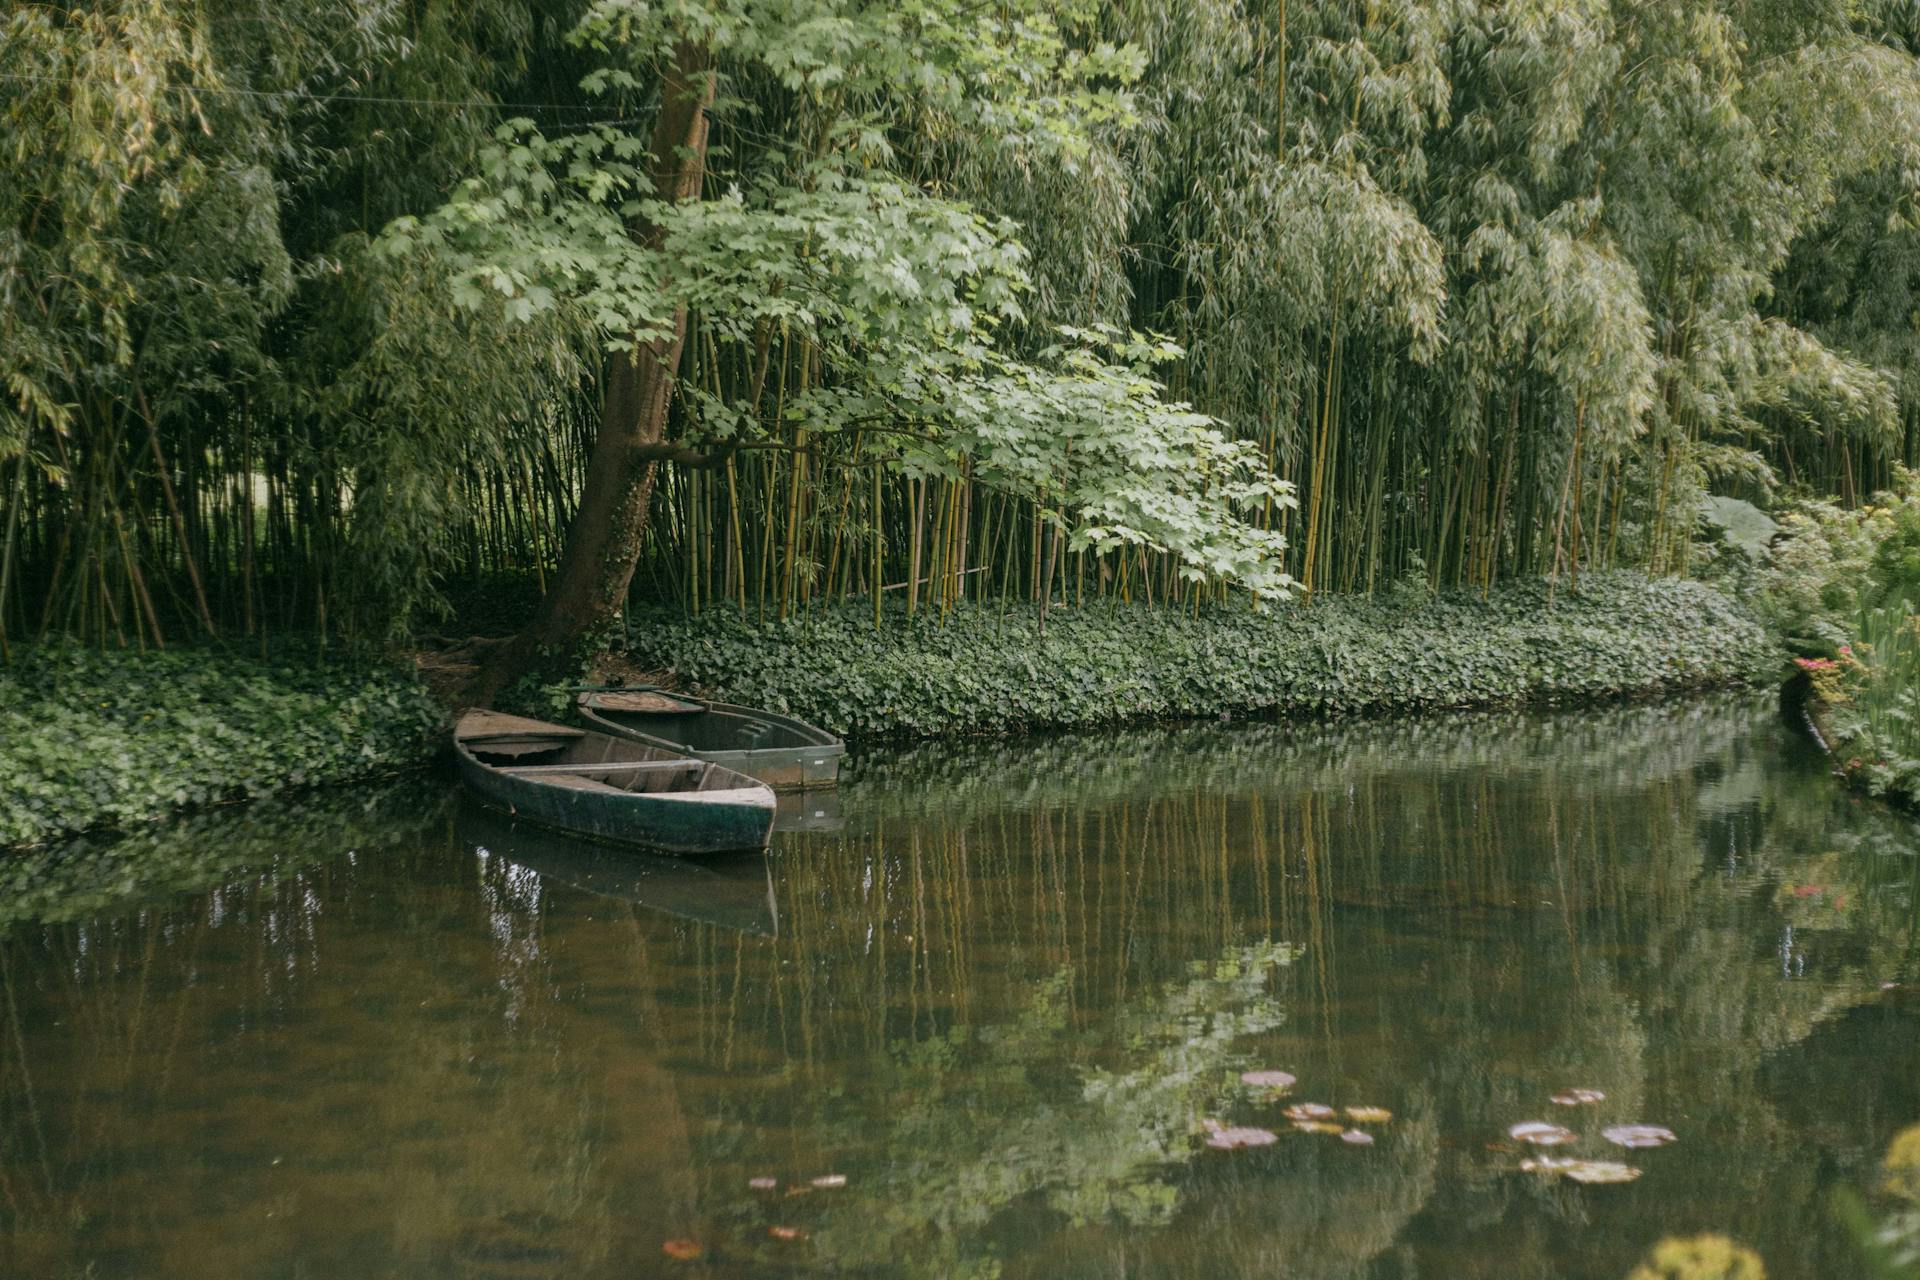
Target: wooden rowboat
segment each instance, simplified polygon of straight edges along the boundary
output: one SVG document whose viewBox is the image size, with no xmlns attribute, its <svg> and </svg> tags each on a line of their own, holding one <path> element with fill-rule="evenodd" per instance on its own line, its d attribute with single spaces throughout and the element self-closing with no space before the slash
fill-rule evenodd
<svg viewBox="0 0 1920 1280">
<path fill-rule="evenodd" d="M 670 752 L 709 761 L 752 776 L 783 792 L 835 786 L 845 743 L 824 730 L 797 719 L 769 711 L 690 698 L 649 689 L 586 691 L 578 695 L 577 708 L 582 718 L 599 731 Z"/>
<path fill-rule="evenodd" d="M 453 733 L 462 778 L 485 801 L 522 819 L 599 840 L 637 845 L 681 855 L 764 849 L 769 843 L 776 804 L 772 789 L 729 768 L 618 737 L 480 709 L 462 714 Z"/>
</svg>

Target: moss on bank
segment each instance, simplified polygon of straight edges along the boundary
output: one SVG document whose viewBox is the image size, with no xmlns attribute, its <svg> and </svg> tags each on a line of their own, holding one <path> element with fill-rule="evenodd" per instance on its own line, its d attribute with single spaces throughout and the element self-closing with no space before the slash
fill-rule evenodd
<svg viewBox="0 0 1920 1280">
<path fill-rule="evenodd" d="M 270 661 L 209 650 L 124 653 L 60 646 L 33 651 L 0 673 L 0 847 L 43 842 L 94 827 L 130 827 L 173 811 L 262 796 L 289 789 L 362 780 L 423 763 L 438 746 L 443 713 L 414 678 L 393 669 L 307 659 Z"/>
<path fill-rule="evenodd" d="M 1489 596 L 1336 598 L 1256 613 L 1241 604 L 1191 615 L 1125 605 L 1056 611 L 1042 635 L 1030 607 L 968 606 L 943 619 L 894 615 L 877 631 L 864 605 L 763 624 L 729 609 L 695 618 L 657 613 L 634 617 L 629 662 L 669 673 L 675 684 L 729 700 L 789 711 L 858 739 L 1008 732 L 1220 715 L 1321 716 L 1508 704 L 1590 702 L 1747 682 L 1777 676 L 1781 655 L 1763 627 L 1729 597 L 1703 584 L 1615 573 L 1583 577 L 1577 592 L 1534 583 L 1503 588 Z"/>
</svg>

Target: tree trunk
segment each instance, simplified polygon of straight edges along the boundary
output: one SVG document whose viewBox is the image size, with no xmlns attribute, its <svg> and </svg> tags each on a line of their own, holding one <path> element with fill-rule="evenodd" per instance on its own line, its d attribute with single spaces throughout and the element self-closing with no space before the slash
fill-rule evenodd
<svg viewBox="0 0 1920 1280">
<path fill-rule="evenodd" d="M 669 334 L 609 358 L 605 372 L 603 403 L 582 492 L 556 574 L 531 625 L 495 652 L 484 666 L 470 697 L 482 705 L 547 655 L 567 652 L 586 636 L 612 622 L 622 612 L 643 542 L 657 461 L 645 452 L 663 439 L 672 391 L 686 339 L 687 313 L 684 307 L 675 310 Z M 681 44 L 666 74 L 651 143 L 651 174 L 656 195 L 677 202 L 700 198 L 708 133 L 707 110 L 715 93 L 711 54 L 705 46 Z M 657 248 L 665 236 L 662 227 L 647 226 L 638 233 L 644 244 Z"/>
</svg>

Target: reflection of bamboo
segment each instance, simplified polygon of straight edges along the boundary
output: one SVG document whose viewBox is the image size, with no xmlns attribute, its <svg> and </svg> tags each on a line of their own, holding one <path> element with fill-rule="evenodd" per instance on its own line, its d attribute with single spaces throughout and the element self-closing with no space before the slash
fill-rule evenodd
<svg viewBox="0 0 1920 1280">
<path fill-rule="evenodd" d="M 677 1218 L 690 1228 L 700 1220 L 697 1168 L 674 1073 L 663 1068 L 651 1055 L 620 1051 L 599 1065 L 600 1097 L 614 1118 L 626 1121 L 626 1133 L 641 1140 L 619 1144 L 620 1149 L 644 1155 L 650 1167 L 673 1170 L 671 1177 L 661 1176 L 661 1183 L 677 1189 Z M 655 999 L 655 980 L 646 940 L 631 903 L 620 902 L 621 916 L 631 943 L 630 962 L 635 979 L 631 986 L 636 1023 L 658 1030 L 668 1026 Z"/>
<path fill-rule="evenodd" d="M 1581 984 L 1580 949 L 1573 913 L 1575 890 L 1566 861 L 1577 852 L 1579 834 L 1577 824 L 1570 839 L 1563 843 L 1560 832 L 1559 795 L 1557 788 L 1548 788 L 1546 794 L 1548 838 L 1558 890 L 1556 894 L 1573 982 L 1577 992 Z"/>
<path fill-rule="evenodd" d="M 20 1080 L 47 1195 L 51 1198 L 55 1193 L 55 1186 L 44 1128 L 32 1080 L 31 1066 L 21 1030 L 9 950 L 0 945 L 0 982 L 4 983 L 11 1040 L 19 1061 Z M 14 1198 L 9 1188 L 9 1201 L 13 1203 Z"/>
<path fill-rule="evenodd" d="M 1305 908 L 1309 914 L 1306 949 L 1310 970 L 1314 976 L 1317 1008 L 1323 1033 L 1331 1053 L 1333 1049 L 1331 964 L 1332 958 L 1327 926 L 1330 920 L 1330 896 L 1322 880 L 1321 853 L 1314 792 L 1308 791 L 1300 795 L 1301 843 L 1305 876 Z"/>
</svg>

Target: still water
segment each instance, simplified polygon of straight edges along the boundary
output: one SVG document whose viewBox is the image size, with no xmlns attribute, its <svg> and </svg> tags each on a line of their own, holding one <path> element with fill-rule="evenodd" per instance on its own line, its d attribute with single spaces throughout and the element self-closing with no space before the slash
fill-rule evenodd
<svg viewBox="0 0 1920 1280">
<path fill-rule="evenodd" d="M 879 1277 L 1621 1277 L 1662 1234 L 1721 1229 L 1759 1248 L 1776 1280 L 1855 1273 L 1826 1201 L 1833 1187 L 1866 1186 L 1891 1134 L 1920 1118 L 1913 825 L 1841 793 L 1764 700 L 1732 699 L 1561 716 L 1489 715 L 1359 726 L 1240 725 L 876 752 L 857 760 L 832 812 L 778 836 L 770 858 L 692 871 L 598 854 L 478 813 L 442 782 L 223 813 L 17 867 L 0 914 L 0 1274 L 12 1277 L 565 1277 L 851 1275 Z M 1584 1186 L 1522 1172 L 1510 1125 L 1560 1122 L 1582 1136 L 1556 1153 L 1628 1161 L 1644 1174 L 1629 1185 Z M 1391 1110 L 1370 1147 L 1292 1129 L 1281 1110 L 1302 1100 Z M 1203 1144 L 1206 1121 L 1277 1130 L 1273 1145 L 1218 1151 Z M 1599 1130 L 1634 1121 L 1672 1128 L 1672 1146 L 1621 1152 Z M 1256 1067 L 1297 1075 L 1292 1096 L 1272 1099 L 1238 1080 Z M 1547 1101 L 1570 1086 L 1606 1093 L 1586 1109 Z"/>
</svg>

